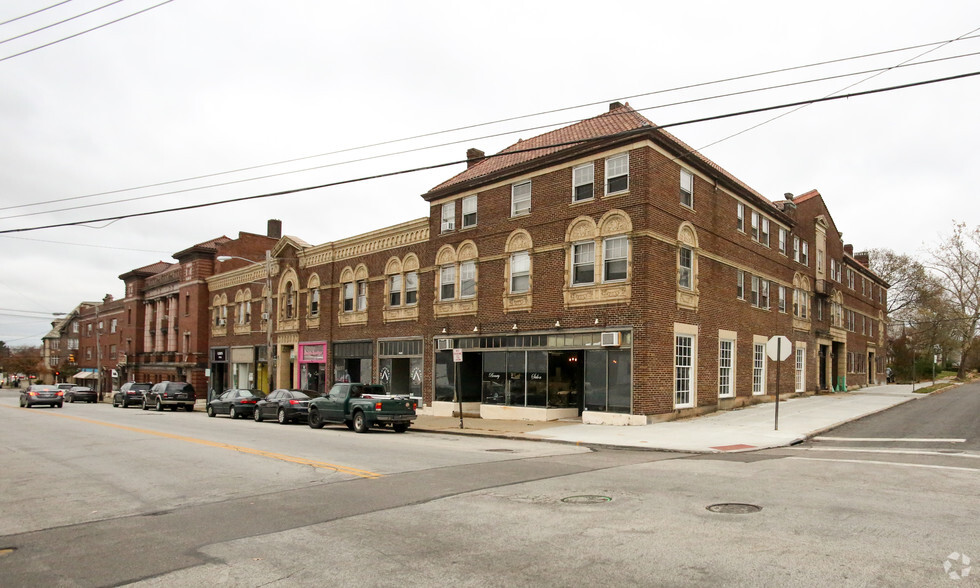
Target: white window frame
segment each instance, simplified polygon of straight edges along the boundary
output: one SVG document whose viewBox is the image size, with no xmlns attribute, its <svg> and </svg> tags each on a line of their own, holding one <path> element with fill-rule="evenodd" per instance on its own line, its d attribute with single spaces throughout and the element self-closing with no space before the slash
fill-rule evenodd
<svg viewBox="0 0 980 588">
<path fill-rule="evenodd" d="M 462 201 L 462 228 L 467 228 L 476 226 L 478 221 L 477 211 L 478 211 L 478 195 L 471 195 L 463 198 Z"/>
<path fill-rule="evenodd" d="M 781 313 L 786 313 L 787 310 L 786 305 L 786 287 L 782 285 L 778 285 L 778 311 Z"/>
<path fill-rule="evenodd" d="M 512 185 L 511 204 L 511 216 L 514 217 L 530 214 L 531 208 L 532 185 L 530 180 L 519 182 Z"/>
<path fill-rule="evenodd" d="M 801 258 L 800 262 L 807 267 L 809 265 L 809 261 L 808 242 L 804 240 L 802 242 L 802 249 Z"/>
<path fill-rule="evenodd" d="M 406 272 L 404 283 L 404 305 L 416 305 L 418 302 L 418 274 L 414 271 Z M 414 300 L 409 299 L 414 297 Z"/>
<path fill-rule="evenodd" d="M 745 206 L 742 202 L 737 202 L 736 210 L 737 220 L 736 225 L 736 229 L 740 232 L 745 233 Z"/>
<path fill-rule="evenodd" d="M 679 185 L 680 193 L 680 205 L 693 209 L 694 205 L 693 199 L 694 195 L 694 175 L 690 172 L 682 168 L 680 171 Z"/>
<path fill-rule="evenodd" d="M 594 163 L 590 163 L 585 164 L 574 167 L 572 171 L 573 178 L 572 187 L 572 202 L 583 202 L 595 199 Z M 588 196 L 579 197 L 578 188 L 587 185 L 591 186 Z"/>
<path fill-rule="evenodd" d="M 445 233 L 455 230 L 455 201 L 442 204 L 441 228 L 441 232 Z"/>
<path fill-rule="evenodd" d="M 771 246 L 770 245 L 770 222 L 768 218 L 764 217 L 761 218 L 760 235 L 759 242 L 767 247 Z"/>
<path fill-rule="evenodd" d="M 694 261 L 693 248 L 683 245 L 678 248 L 678 287 L 685 290 L 693 290 L 694 272 Z M 685 252 L 687 258 L 685 263 Z"/>
<path fill-rule="evenodd" d="M 368 295 L 367 288 L 367 280 L 360 280 L 356 282 L 357 288 L 357 311 L 365 311 L 367 308 L 367 299 Z"/>
<path fill-rule="evenodd" d="M 795 352 L 795 392 L 805 392 L 806 360 L 806 348 L 805 343 L 797 342 Z"/>
<path fill-rule="evenodd" d="M 456 300 L 456 267 L 454 263 L 453 265 L 445 265 L 440 268 L 440 283 L 439 296 L 441 301 Z"/>
<path fill-rule="evenodd" d="M 460 263 L 459 272 L 459 279 L 460 283 L 459 290 L 459 295 L 460 299 L 468 299 L 476 296 L 476 268 L 475 261 L 470 260 Z"/>
<path fill-rule="evenodd" d="M 345 282 L 343 285 L 343 289 L 342 308 L 343 312 L 355 312 L 355 297 L 354 282 Z"/>
<path fill-rule="evenodd" d="M 674 408 L 690 408 L 694 406 L 694 395 L 695 347 L 696 335 L 681 333 L 675 333 Z"/>
<path fill-rule="evenodd" d="M 753 346 L 753 374 L 752 391 L 753 395 L 764 395 L 766 392 L 766 344 L 759 341 L 754 341 Z"/>
<path fill-rule="evenodd" d="M 745 300 L 744 277 L 744 270 L 737 270 L 736 285 L 736 298 L 740 300 Z"/>
<path fill-rule="evenodd" d="M 778 229 L 778 249 L 781 254 L 787 255 L 787 239 L 788 231 L 780 226 Z"/>
<path fill-rule="evenodd" d="M 404 280 L 402 274 L 394 274 L 389 276 L 389 307 L 400 307 L 404 305 L 403 288 Z"/>
<path fill-rule="evenodd" d="M 793 257 L 794 261 L 799 262 L 800 260 L 800 240 L 799 236 L 793 235 Z"/>
<path fill-rule="evenodd" d="M 603 265 L 602 269 L 603 283 L 627 281 L 628 275 L 629 239 L 625 236 L 616 236 L 607 238 L 603 240 Z M 610 263 L 622 262 L 623 266 L 623 276 L 620 278 L 609 278 L 609 269 Z M 611 257 L 611 252 L 617 253 L 617 257 Z"/>
<path fill-rule="evenodd" d="M 571 284 L 574 286 L 587 285 L 591 285 L 595 283 L 595 241 L 585 241 L 572 244 L 571 251 L 572 258 L 571 263 Z M 578 281 L 576 269 L 580 267 L 584 268 L 590 265 L 592 268 L 592 280 L 588 281 Z M 580 247 L 583 251 L 587 246 L 591 246 L 591 260 L 587 262 L 579 260 L 580 256 Z"/>
<path fill-rule="evenodd" d="M 734 368 L 736 343 L 734 339 L 726 338 L 719 338 L 719 382 L 718 397 L 723 398 L 734 397 Z"/>
<path fill-rule="evenodd" d="M 625 193 L 629 190 L 629 152 L 625 152 L 606 158 L 604 167 L 605 175 L 604 189 L 606 195 Z M 610 190 L 610 181 L 623 177 L 627 178 L 625 188 L 614 190 Z"/>
<path fill-rule="evenodd" d="M 512 253 L 510 263 L 511 276 L 510 285 L 510 292 L 513 294 L 527 293 L 530 289 L 530 255 L 528 251 L 521 251 Z M 516 281 L 521 278 L 526 278 L 526 286 L 522 289 L 515 287 Z"/>
<path fill-rule="evenodd" d="M 753 210 L 751 213 L 751 234 L 753 240 L 758 241 L 759 239 L 759 231 L 760 217 L 759 213 Z"/>
<path fill-rule="evenodd" d="M 760 307 L 761 280 L 758 276 L 752 275 L 750 281 L 750 304 L 754 307 Z"/>
</svg>

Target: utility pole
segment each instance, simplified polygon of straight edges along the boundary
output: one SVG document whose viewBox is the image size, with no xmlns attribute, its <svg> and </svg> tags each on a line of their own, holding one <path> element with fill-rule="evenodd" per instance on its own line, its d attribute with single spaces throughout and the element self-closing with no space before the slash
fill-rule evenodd
<svg viewBox="0 0 980 588">
<path fill-rule="evenodd" d="M 100 315 L 100 305 L 96 305 L 96 328 L 97 368 L 96 372 L 97 376 L 97 395 L 100 402 L 103 400 L 102 379 L 102 353 L 100 339 L 101 328 Z"/>
<path fill-rule="evenodd" d="M 269 393 L 273 392 L 275 379 L 274 372 L 274 356 L 272 344 L 273 334 L 273 313 L 272 306 L 273 302 L 272 293 L 272 259 L 270 250 L 266 250 L 266 308 L 267 320 L 266 347 Z"/>
</svg>

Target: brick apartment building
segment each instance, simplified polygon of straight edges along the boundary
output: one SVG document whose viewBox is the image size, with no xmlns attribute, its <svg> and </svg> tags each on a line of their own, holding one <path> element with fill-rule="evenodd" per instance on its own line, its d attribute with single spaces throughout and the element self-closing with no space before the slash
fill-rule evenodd
<svg viewBox="0 0 980 588">
<path fill-rule="evenodd" d="M 276 244 L 281 234 L 280 221 L 270 221 L 267 235 L 240 232 L 237 239 L 222 237 L 194 245 L 174 254 L 175 263 L 160 261 L 122 274 L 125 296 L 118 300 L 107 294 L 101 302 L 83 302 L 60 321 L 53 322 L 53 330 L 43 340 L 45 357 L 51 372 L 45 376 L 53 381 L 55 371 L 60 379 L 94 387 L 101 381 L 101 391 L 106 395 L 126 381 L 157 382 L 166 380 L 191 382 L 197 390 L 206 390 L 208 385 L 209 347 L 208 309 L 210 304 L 206 278 L 213 274 L 218 256 L 228 255 L 251 259 L 263 256 L 265 251 Z"/>
<path fill-rule="evenodd" d="M 867 259 L 844 242 L 818 191 L 771 201 L 625 105 L 613 102 L 608 113 L 518 143 L 491 157 L 471 148 L 467 169 L 421 196 L 431 205 L 429 217 L 317 246 L 286 235 L 251 265 L 235 260 L 220 263 L 208 279 L 212 389 L 234 386 L 268 388 L 268 356 L 273 360 L 273 385 L 323 391 L 338 380 L 381 382 L 393 392 L 416 395 L 430 414 L 451 414 L 461 400 L 464 411 L 488 418 L 555 419 L 582 415 L 585 422 L 640 423 L 735 407 L 772 396 L 777 386 L 775 364 L 766 357 L 765 342 L 774 335 L 787 335 L 794 347 L 778 389 L 783 393 L 841 389 L 882 381 L 887 284 L 867 268 Z M 462 362 L 454 363 L 451 349 L 463 349 Z"/>
</svg>

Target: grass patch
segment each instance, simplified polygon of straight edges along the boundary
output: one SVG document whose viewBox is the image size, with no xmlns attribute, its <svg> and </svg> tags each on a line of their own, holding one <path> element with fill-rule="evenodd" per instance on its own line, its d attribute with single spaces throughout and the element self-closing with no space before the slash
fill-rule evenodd
<svg viewBox="0 0 980 588">
<path fill-rule="evenodd" d="M 915 393 L 926 394 L 938 391 L 948 387 L 954 386 L 956 383 L 947 382 L 942 383 L 938 383 L 934 385 L 918 388 L 914 390 Z"/>
</svg>

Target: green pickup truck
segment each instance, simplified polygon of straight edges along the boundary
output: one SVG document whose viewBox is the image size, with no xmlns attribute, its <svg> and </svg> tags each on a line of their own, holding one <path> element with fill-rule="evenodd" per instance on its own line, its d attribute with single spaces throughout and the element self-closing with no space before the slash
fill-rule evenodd
<svg viewBox="0 0 980 588">
<path fill-rule="evenodd" d="M 416 402 L 407 396 L 389 396 L 382 386 L 362 383 L 336 383 L 327 394 L 311 400 L 309 404 L 308 423 L 311 428 L 321 428 L 328 423 L 343 423 L 350 429 L 358 433 L 365 433 L 373 426 L 384 427 L 389 425 L 398 433 L 405 432 L 416 417 Z"/>
</svg>

